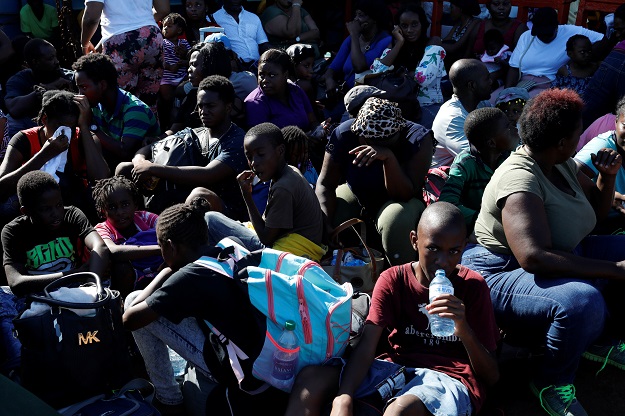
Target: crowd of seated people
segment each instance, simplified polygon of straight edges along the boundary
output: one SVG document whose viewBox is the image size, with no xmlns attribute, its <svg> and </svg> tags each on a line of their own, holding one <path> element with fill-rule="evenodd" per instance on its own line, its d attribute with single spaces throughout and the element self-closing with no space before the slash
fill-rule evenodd
<svg viewBox="0 0 625 416">
<path fill-rule="evenodd" d="M 325 50 L 323 17 L 307 11 L 302 0 L 267 0 L 256 12 L 239 0 L 185 0 L 178 14 L 163 0 L 145 7 L 118 0 L 87 0 L 81 27 L 82 57 L 60 64 L 56 50 L 58 30 L 41 1 L 29 0 L 22 13 L 24 43 L 0 33 L 0 64 L 17 61 L 6 80 L 0 78 L 0 219 L 3 265 L 0 275 L 0 373 L 19 383 L 20 343 L 12 334 L 11 320 L 25 310 L 27 295 L 41 292 L 47 284 L 76 271 L 93 271 L 125 298 L 124 324 L 155 390 L 155 404 L 163 414 L 185 415 L 188 410 L 164 346 L 170 346 L 208 379 L 236 390 L 228 403 L 214 403 L 214 410 L 235 402 L 240 415 L 267 405 L 286 415 L 358 415 L 366 389 L 403 367 L 405 386 L 378 404 L 385 415 L 479 415 L 500 375 L 495 354 L 502 341 L 545 352 L 541 367 L 532 371 L 530 388 L 546 415 L 577 416 L 587 414 L 575 393 L 575 374 L 582 358 L 625 369 L 625 335 L 619 325 L 618 292 L 625 287 L 625 58 L 625 4 L 614 10 L 614 29 L 604 33 L 572 25 L 559 25 L 555 9 L 538 8 L 529 23 L 512 18 L 510 0 L 487 0 L 484 20 L 477 0 L 451 0 L 451 28 L 442 38 L 430 35 L 429 17 L 418 1 L 356 0 L 344 26 L 345 40 L 334 50 Z M 372 293 L 369 316 L 360 342 L 339 361 L 301 371 L 290 395 L 272 388 L 254 397 L 211 375 L 215 361 L 206 355 L 209 340 L 194 318 L 218 319 L 212 301 L 250 334 L 239 343 L 257 351 L 264 335 L 233 284 L 213 283 L 193 260 L 216 253 L 214 245 L 225 237 L 234 237 L 252 251 L 269 247 L 324 262 L 342 242 L 330 236 L 341 223 L 354 217 L 364 221 L 370 244 L 383 253 L 385 266 Z M 429 303 L 428 286 L 438 268 L 446 271 L 457 291 Z M 457 328 L 453 336 L 438 339 L 431 334 L 428 319 L 433 313 L 453 319 Z M 190 145 L 194 160 L 162 159 L 163 143 Z M 415 117 L 406 117 L 397 101 L 406 87 Z M 58 256 L 42 256 L 41 247 L 68 241 Z M 103 40 L 95 46 L 91 41 L 99 25 Z M 86 246 L 90 257 L 77 252 Z"/>
</svg>

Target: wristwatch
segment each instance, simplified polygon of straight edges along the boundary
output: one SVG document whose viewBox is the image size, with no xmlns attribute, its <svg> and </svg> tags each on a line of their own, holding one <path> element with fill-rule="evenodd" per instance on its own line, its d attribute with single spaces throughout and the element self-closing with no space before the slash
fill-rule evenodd
<svg viewBox="0 0 625 416">
<path fill-rule="evenodd" d="M 91 124 L 89 128 L 91 132 L 97 132 L 98 128 L 97 124 Z"/>
<path fill-rule="evenodd" d="M 300 42 L 301 39 L 300 36 L 298 36 L 295 38 L 296 42 Z"/>
</svg>

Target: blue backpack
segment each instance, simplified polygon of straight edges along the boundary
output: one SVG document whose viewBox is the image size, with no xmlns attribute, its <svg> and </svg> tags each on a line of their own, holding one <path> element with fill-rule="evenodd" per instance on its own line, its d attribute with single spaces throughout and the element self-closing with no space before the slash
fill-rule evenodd
<svg viewBox="0 0 625 416">
<path fill-rule="evenodd" d="M 272 384 L 273 354 L 279 347 L 277 341 L 288 319 L 296 322 L 296 333 L 299 347 L 298 372 L 305 366 L 322 364 L 331 358 L 342 356 L 349 342 L 351 326 L 353 289 L 350 283 L 339 285 L 314 261 L 285 252 L 267 248 L 262 251 L 260 262 L 257 266 L 246 266 L 247 277 L 246 282 L 249 298 L 253 306 L 266 316 L 266 334 L 262 351 L 253 363 L 252 372 L 254 377 L 267 383 Z M 216 245 L 222 248 L 233 247 L 226 261 L 210 257 L 201 257 L 195 263 L 232 278 L 238 261 L 250 254 L 248 250 L 226 237 Z M 218 336 L 227 349 L 231 365 L 240 387 L 245 375 L 238 360 L 249 360 L 248 355 L 225 337 L 219 329 L 206 322 L 213 333 Z M 268 386 L 249 392 L 253 394 L 263 392 Z M 274 386 L 289 392 L 291 387 Z"/>
</svg>

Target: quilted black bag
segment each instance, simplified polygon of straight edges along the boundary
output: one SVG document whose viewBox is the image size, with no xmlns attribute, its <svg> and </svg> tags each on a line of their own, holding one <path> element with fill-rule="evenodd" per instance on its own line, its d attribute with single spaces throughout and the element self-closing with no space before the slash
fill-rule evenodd
<svg viewBox="0 0 625 416">
<path fill-rule="evenodd" d="M 27 300 L 29 305 L 36 301 L 51 306 L 48 311 L 38 315 L 25 317 L 21 313 L 13 322 L 22 346 L 21 353 L 21 375 L 22 385 L 53 407 L 59 408 L 123 386 L 131 377 L 130 370 L 130 359 L 122 323 L 122 305 L 119 292 L 102 287 L 99 277 L 93 272 L 80 272 L 63 277 L 47 285 L 43 295 L 30 295 Z M 97 300 L 92 303 L 77 303 L 56 299 L 49 295 L 59 288 L 77 286 L 84 283 L 96 286 Z M 89 310 L 85 316 L 76 312 Z"/>
</svg>

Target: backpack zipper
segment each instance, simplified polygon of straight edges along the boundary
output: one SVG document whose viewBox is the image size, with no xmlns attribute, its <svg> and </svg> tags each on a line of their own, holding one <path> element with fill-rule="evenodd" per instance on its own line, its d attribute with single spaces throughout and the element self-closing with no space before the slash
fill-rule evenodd
<svg viewBox="0 0 625 416">
<path fill-rule="evenodd" d="M 273 322 L 277 324 L 276 320 L 274 304 L 274 298 L 272 284 L 272 274 L 270 270 L 266 268 L 265 273 L 265 278 L 268 303 L 268 309 L 269 317 Z"/>
<path fill-rule="evenodd" d="M 296 275 L 296 289 L 298 298 L 299 306 L 299 312 L 301 317 L 303 333 L 304 333 L 304 341 L 307 345 L 312 343 L 312 329 L 310 321 L 310 317 L 305 297 L 304 289 L 302 281 L 303 277 L 300 275 Z"/>
</svg>

